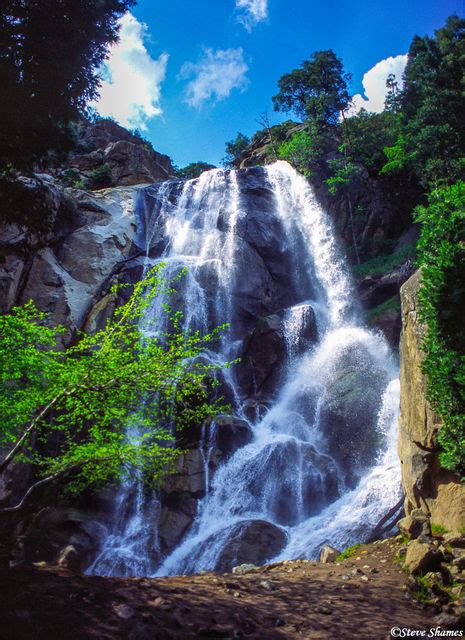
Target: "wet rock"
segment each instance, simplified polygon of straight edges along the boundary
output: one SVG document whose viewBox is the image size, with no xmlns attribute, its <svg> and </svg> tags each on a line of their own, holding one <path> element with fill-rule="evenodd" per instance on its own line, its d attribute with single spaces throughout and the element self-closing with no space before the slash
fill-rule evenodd
<svg viewBox="0 0 465 640">
<path fill-rule="evenodd" d="M 191 516 L 180 510 L 176 510 L 164 507 L 161 512 L 160 519 L 158 525 L 158 535 L 162 551 L 165 553 L 172 551 L 177 545 L 186 533 L 191 525 L 195 514 Z"/>
<path fill-rule="evenodd" d="M 253 438 L 253 433 L 250 426 L 246 421 L 234 416 L 224 415 L 218 415 L 214 421 L 214 426 L 210 428 L 210 442 L 219 450 L 221 459 L 223 460 L 229 457 L 239 448 L 249 443 Z"/>
<path fill-rule="evenodd" d="M 334 562 L 341 552 L 333 547 L 326 545 L 321 548 L 319 555 L 319 562 L 324 563 L 330 563 Z"/>
<path fill-rule="evenodd" d="M 232 571 L 232 567 L 245 564 L 261 565 L 279 553 L 287 543 L 287 533 L 282 529 L 264 520 L 250 520 L 233 526 L 229 534 L 229 538 L 216 562 L 214 570 L 218 572 Z"/>
<path fill-rule="evenodd" d="M 163 485 L 163 490 L 165 494 L 170 494 L 176 492 L 188 492 L 197 497 L 201 497 L 205 494 L 206 486 L 205 461 L 203 453 L 200 449 L 191 449 L 178 457 L 175 463 L 176 472 L 166 478 Z"/>
<path fill-rule="evenodd" d="M 265 499 L 266 509 L 274 521 L 282 525 L 294 525 L 301 519 L 319 512 L 322 506 L 335 499 L 338 494 L 338 470 L 332 458 L 317 451 L 312 445 L 299 442 L 291 437 L 286 440 L 278 440 L 267 445 L 248 460 L 243 466 L 243 473 L 248 479 L 244 501 L 251 495 L 261 500 Z"/>
<path fill-rule="evenodd" d="M 275 314 L 262 319 L 250 335 L 245 339 L 239 367 L 238 379 L 245 394 L 250 395 L 259 392 L 270 393 L 274 390 L 281 375 L 286 353 L 284 334 L 284 329 L 281 319 Z"/>
<path fill-rule="evenodd" d="M 244 340 L 240 363 L 238 367 L 238 380 L 244 393 L 249 396 L 259 393 L 265 396 L 269 395 L 275 390 L 283 371 L 283 367 L 287 360 L 290 345 L 287 344 L 286 335 L 290 331 L 290 327 L 286 326 L 288 317 L 293 311 L 289 309 L 283 309 L 273 314 L 263 317 Z M 305 309 L 302 315 L 298 341 L 292 347 L 295 351 L 295 355 L 299 355 L 317 340 L 317 332 L 315 315 L 310 305 L 305 305 Z"/>
<path fill-rule="evenodd" d="M 369 324 L 374 328 L 382 331 L 386 339 L 394 350 L 397 352 L 402 323 L 401 325 L 400 302 L 396 306 L 395 308 L 386 309 L 378 313 L 373 312 L 370 318 Z M 399 297 L 396 294 L 396 299 Z"/>
<path fill-rule="evenodd" d="M 265 399 L 257 398 L 247 398 L 242 404 L 242 412 L 251 423 L 255 423 L 262 419 L 266 414 L 270 407 L 270 402 Z"/>
<path fill-rule="evenodd" d="M 339 357 L 337 367 L 326 372 L 325 391 L 321 407 L 320 420 L 320 429 L 325 435 L 329 453 L 333 456 L 346 472 L 359 473 L 372 461 L 374 456 L 384 442 L 384 434 L 377 432 L 376 428 L 382 393 L 387 382 L 386 372 L 376 365 L 375 361 L 368 351 L 360 342 L 346 347 Z"/>
</svg>

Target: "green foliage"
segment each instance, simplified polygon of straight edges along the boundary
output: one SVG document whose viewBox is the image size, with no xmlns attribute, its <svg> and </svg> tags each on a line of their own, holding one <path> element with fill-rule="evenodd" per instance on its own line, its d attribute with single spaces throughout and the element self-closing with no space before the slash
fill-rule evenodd
<svg viewBox="0 0 465 640">
<path fill-rule="evenodd" d="M 349 156 L 342 156 L 328 161 L 328 165 L 332 171 L 333 175 L 325 181 L 328 186 L 328 190 L 331 195 L 336 195 L 338 191 L 348 187 L 351 183 L 361 175 L 362 169 L 359 165 L 355 164 Z"/>
<path fill-rule="evenodd" d="M 147 482 L 153 484 L 167 471 L 179 452 L 174 445 L 175 435 L 181 430 L 200 423 L 226 409 L 220 399 L 210 402 L 212 377 L 218 367 L 207 364 L 198 356 L 220 337 L 223 326 L 202 337 L 198 332 L 186 333 L 181 330 L 181 315 L 173 312 L 163 303 L 167 322 L 167 331 L 156 335 L 142 330 L 141 320 L 158 295 L 166 301 L 175 290 L 177 280 L 185 275 L 183 271 L 169 283 L 161 278 L 162 264 L 148 273 L 145 279 L 135 285 L 126 302 L 117 308 L 105 327 L 91 335 L 81 334 L 75 344 L 63 349 L 64 326 L 47 326 L 47 317 L 30 302 L 0 317 L 0 450 L 11 450 L 0 464 L 0 473 L 13 458 L 34 466 L 39 476 L 46 480 L 64 479 L 72 491 L 126 477 L 138 466 Z M 134 424 L 140 436 L 127 438 L 127 429 Z M 116 298 L 118 291 L 117 286 L 111 293 Z"/>
<path fill-rule="evenodd" d="M 409 151 L 408 137 L 400 133 L 394 145 L 384 147 L 384 153 L 387 159 L 387 161 L 380 170 L 380 175 L 392 175 L 411 168 L 417 155 L 417 151 Z"/>
<path fill-rule="evenodd" d="M 85 182 L 85 187 L 88 189 L 99 189 L 106 188 L 112 186 L 113 182 L 112 174 L 109 165 L 105 163 L 106 164 L 101 165 L 92 171 L 90 175 Z"/>
<path fill-rule="evenodd" d="M 312 169 L 317 159 L 321 156 L 322 150 L 323 140 L 316 127 L 310 126 L 309 130 L 304 130 L 296 132 L 291 139 L 281 143 L 278 148 L 278 157 L 283 160 L 287 161 L 303 174 L 308 176 L 312 174 Z"/>
<path fill-rule="evenodd" d="M 446 533 L 446 528 L 442 525 L 434 523 L 431 523 L 431 528 L 432 534 L 437 535 L 441 535 L 445 533 Z"/>
<path fill-rule="evenodd" d="M 421 345 L 426 355 L 422 367 L 428 379 L 428 397 L 434 409 L 439 413 L 444 423 L 438 433 L 438 441 L 442 448 L 439 461 L 446 468 L 463 475 L 465 471 L 465 333 L 463 329 L 463 311 L 465 304 L 465 183 L 460 181 L 453 185 L 432 190 L 427 207 L 420 206 L 415 210 L 416 220 L 423 224 L 418 244 L 419 262 L 422 269 L 422 283 L 419 293 L 420 317 L 428 328 Z"/>
<path fill-rule="evenodd" d="M 401 266 L 405 261 L 414 259 L 416 254 L 416 249 L 414 245 L 409 245 L 391 254 L 379 255 L 367 261 L 353 267 L 353 272 L 356 278 L 361 279 L 367 276 L 379 276 L 389 272 L 397 267 Z"/>
<path fill-rule="evenodd" d="M 79 188 L 83 189 L 85 186 L 84 182 L 78 169 L 74 168 L 65 169 L 61 175 L 60 180 L 61 184 L 65 187 Z"/>
<path fill-rule="evenodd" d="M 463 89 L 465 77 L 465 20 L 450 15 L 444 27 L 435 32 L 435 37 L 415 37 L 410 45 L 408 61 L 405 71 L 405 84 L 401 99 L 403 115 L 403 136 L 389 153 L 387 170 L 401 170 L 410 159 L 416 159 L 411 169 L 420 179 L 425 186 L 429 184 L 437 185 L 439 181 L 452 182 L 463 175 L 463 159 L 465 155 L 465 120 L 463 116 L 465 105 L 465 95 Z"/>
<path fill-rule="evenodd" d="M 384 147 L 395 144 L 400 124 L 399 118 L 393 113 L 386 111 L 379 113 L 369 113 L 363 108 L 358 114 L 346 119 L 344 124 L 345 136 L 350 142 L 350 153 L 354 161 L 363 165 L 372 175 L 376 175 L 383 165 L 386 159 L 383 151 Z"/>
<path fill-rule="evenodd" d="M 350 74 L 344 72 L 342 63 L 332 50 L 314 52 L 309 60 L 305 60 L 298 69 L 282 76 L 278 82 L 279 93 L 273 97 L 273 104 L 276 111 L 290 112 L 294 113 L 303 120 L 308 120 L 321 126 L 334 125 L 338 123 L 340 114 L 347 109 L 350 101 L 347 86 L 351 78 Z"/>
<path fill-rule="evenodd" d="M 340 562 L 349 558 L 355 555 L 360 548 L 364 546 L 362 543 L 358 543 L 346 549 L 336 558 L 336 562 Z"/>
<path fill-rule="evenodd" d="M 222 161 L 225 167 L 233 168 L 235 163 L 239 158 L 240 156 L 250 144 L 250 139 L 239 131 L 235 139 L 227 142 L 225 146 L 226 154 Z"/>
<path fill-rule="evenodd" d="M 118 29 L 117 20 L 134 4 L 134 0 L 60 0 L 3 0 L 0 9 L 0 85 L 3 89 L 0 104 L 0 171 L 12 163 L 16 168 L 26 169 L 51 149 L 68 149 L 72 142 L 71 121 L 76 119 L 85 109 L 86 103 L 96 97 L 100 80 L 96 70 L 105 58 L 108 45 L 117 41 Z"/>
<path fill-rule="evenodd" d="M 177 174 L 180 178 L 188 180 L 197 178 L 204 172 L 216 168 L 215 166 L 201 161 L 190 163 L 190 164 L 182 168 L 177 170 Z"/>
<path fill-rule="evenodd" d="M 400 303 L 399 295 L 396 294 L 370 310 L 368 315 L 370 320 L 374 320 L 379 317 L 386 312 L 390 310 L 395 310 L 399 312 L 401 308 Z"/>
</svg>

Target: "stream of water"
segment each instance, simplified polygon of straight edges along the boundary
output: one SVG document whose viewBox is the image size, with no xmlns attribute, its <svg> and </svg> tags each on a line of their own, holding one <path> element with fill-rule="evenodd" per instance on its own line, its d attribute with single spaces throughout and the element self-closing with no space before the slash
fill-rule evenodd
<svg viewBox="0 0 465 640">
<path fill-rule="evenodd" d="M 120 488 L 102 546 L 87 573 L 107 575 L 172 575 L 219 569 L 240 559 L 244 544 L 268 545 L 269 559 L 316 558 L 319 548 L 327 542 L 341 549 L 362 539 L 400 497 L 400 473 L 397 452 L 397 426 L 399 399 L 397 365 L 382 335 L 365 328 L 346 264 L 339 251 L 330 219 L 317 201 L 308 181 L 283 162 L 276 162 L 250 178 L 239 171 L 212 170 L 186 183 L 171 181 L 142 190 L 139 214 L 147 256 L 146 266 L 163 260 L 169 276 L 185 266 L 189 267 L 176 303 L 184 312 L 184 328 L 207 331 L 224 321 L 232 325 L 216 353 L 205 354 L 213 361 L 230 360 L 240 353 L 244 338 L 261 312 L 266 297 L 269 313 L 280 312 L 286 355 L 276 389 L 266 400 L 267 411 L 256 411 L 254 420 L 244 408 L 248 399 L 235 369 L 226 371 L 224 381 L 236 415 L 248 422 L 253 434 L 251 441 L 237 449 L 211 476 L 208 457 L 215 433 L 211 429 L 203 444 L 207 493 L 198 506 L 197 515 L 180 544 L 167 556 L 160 555 L 157 524 L 161 506 L 156 495 L 145 492 L 138 476 Z M 161 301 L 156 301 L 144 320 L 144 330 L 151 331 L 159 329 Z M 258 218 L 253 215 L 259 193 L 266 202 L 266 212 Z M 284 270 L 273 246 L 273 233 L 283 251 Z M 302 340 L 313 320 L 317 339 Z M 286 284 L 269 293 L 277 281 L 288 279 Z M 137 438 L 136 425 L 129 436 Z"/>
</svg>

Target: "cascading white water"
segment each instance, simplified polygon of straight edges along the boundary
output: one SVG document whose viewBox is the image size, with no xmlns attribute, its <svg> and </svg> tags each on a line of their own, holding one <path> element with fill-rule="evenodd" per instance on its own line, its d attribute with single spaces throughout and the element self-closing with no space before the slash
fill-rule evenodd
<svg viewBox="0 0 465 640">
<path fill-rule="evenodd" d="M 220 466 L 209 479 L 209 444 L 205 456 L 207 485 L 194 522 L 180 544 L 151 571 L 154 561 L 159 559 L 153 534 L 157 518 L 143 511 L 156 501 L 147 499 L 137 482 L 122 488 L 117 504 L 132 500 L 137 517 L 114 518 L 102 550 L 88 572 L 127 575 L 192 573 L 229 566 L 243 557 L 240 542 L 256 535 L 275 541 L 257 559 L 313 557 L 324 542 L 342 546 L 361 540 L 400 496 L 399 469 L 396 453 L 396 429 L 399 395 L 395 364 L 383 338 L 360 325 L 350 277 L 336 245 L 332 227 L 307 181 L 286 163 L 278 162 L 263 170 L 262 185 L 271 192 L 272 202 L 260 234 L 267 240 L 271 224 L 280 230 L 280 242 L 287 251 L 287 266 L 291 304 L 283 311 L 281 323 L 287 355 L 280 385 L 265 416 L 251 424 L 253 438 Z M 171 275 L 187 264 L 189 271 L 181 293 L 186 328 L 208 330 L 217 324 L 231 322 L 231 332 L 223 339 L 219 353 L 206 355 L 217 362 L 235 357 L 243 335 L 236 307 L 242 304 L 246 279 L 253 279 L 244 242 L 252 224 L 247 198 L 254 197 L 255 184 L 241 190 L 238 172 L 214 170 L 184 184 L 178 198 L 171 198 L 172 183 L 166 183 L 156 191 L 157 213 L 150 206 L 145 212 L 146 243 L 148 252 L 160 233 L 165 247 L 154 260 L 164 260 Z M 244 418 L 244 393 L 234 373 L 228 370 L 224 378 L 237 414 Z M 301 338 L 312 317 L 320 338 L 302 349 Z M 155 306 L 145 320 L 147 330 L 156 330 L 159 314 Z M 142 566 L 131 561 L 142 550 L 149 557 Z M 265 242 L 256 249 L 260 256 L 271 254 Z M 147 534 L 147 517 L 151 517 L 151 538 Z"/>
</svg>

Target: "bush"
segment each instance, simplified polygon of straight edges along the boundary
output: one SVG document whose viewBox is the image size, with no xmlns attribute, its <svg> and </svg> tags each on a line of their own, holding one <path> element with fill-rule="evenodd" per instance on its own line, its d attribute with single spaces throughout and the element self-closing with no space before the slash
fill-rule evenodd
<svg viewBox="0 0 465 640">
<path fill-rule="evenodd" d="M 323 144 L 322 138 L 317 132 L 316 127 L 312 127 L 310 131 L 305 130 L 296 132 L 291 139 L 280 144 L 278 148 L 278 155 L 280 159 L 288 161 L 293 166 L 304 175 L 308 176 L 312 175 L 315 162 L 321 157 Z"/>
<path fill-rule="evenodd" d="M 356 544 L 346 549 L 336 558 L 336 562 L 340 562 L 353 556 L 354 556 L 359 549 L 364 546 L 363 544 L 359 543 Z"/>
<path fill-rule="evenodd" d="M 85 187 L 88 189 L 100 189 L 109 187 L 113 185 L 113 180 L 111 170 L 108 164 L 103 164 L 92 171 L 85 183 Z"/>
<path fill-rule="evenodd" d="M 74 168 L 69 168 L 63 171 L 61 175 L 60 180 L 61 184 L 65 187 L 80 188 L 84 188 L 85 186 L 84 182 L 78 169 Z"/>
<path fill-rule="evenodd" d="M 442 448 L 440 459 L 442 466 L 460 475 L 465 475 L 465 335 L 463 317 L 465 300 L 465 182 L 459 181 L 454 185 L 432 190 L 427 207 L 420 206 L 415 209 L 416 221 L 423 223 L 418 245 L 419 263 L 422 269 L 422 283 L 419 293 L 420 319 L 428 326 L 422 344 L 425 356 L 422 368 L 428 379 L 427 393 L 433 409 L 442 417 L 443 425 L 438 433 L 438 442 Z"/>
<path fill-rule="evenodd" d="M 361 279 L 367 276 L 378 276 L 388 273 L 408 260 L 414 259 L 416 254 L 416 250 L 414 245 L 409 245 L 393 253 L 384 255 L 379 255 L 359 265 L 353 266 L 353 272 L 356 278 Z"/>
<path fill-rule="evenodd" d="M 181 331 L 182 318 L 180 313 L 171 311 L 167 303 L 162 305 L 168 332 L 149 336 L 139 323 L 156 297 L 166 300 L 177 293 L 176 284 L 185 274 L 184 270 L 170 280 L 163 279 L 163 265 L 159 264 L 127 292 L 127 301 L 119 306 L 103 328 L 92 334 L 78 334 L 76 342 L 63 349 L 61 345 L 66 327 L 49 325 L 47 316 L 30 302 L 0 317 L 0 412 L 2 416 L 0 431 L 0 476 L 15 459 L 29 466 L 40 479 L 31 485 L 18 505 L 0 511 L 20 510 L 32 492 L 45 484 L 59 481 L 69 490 L 76 491 L 129 477 L 137 467 L 148 484 L 156 483 L 168 470 L 180 452 L 175 446 L 175 437 L 182 431 L 227 410 L 220 398 L 210 403 L 209 380 L 221 366 L 202 363 L 199 356 L 220 338 L 224 325 L 203 336 L 197 332 L 189 333 Z M 127 429 L 136 425 L 141 433 L 136 437 L 127 439 Z M 111 297 L 118 298 L 126 284 L 112 288 Z"/>
<path fill-rule="evenodd" d="M 215 166 L 201 161 L 191 163 L 184 167 L 177 170 L 177 175 L 181 178 L 187 180 L 194 179 L 200 176 L 204 172 L 216 168 Z"/>
</svg>

